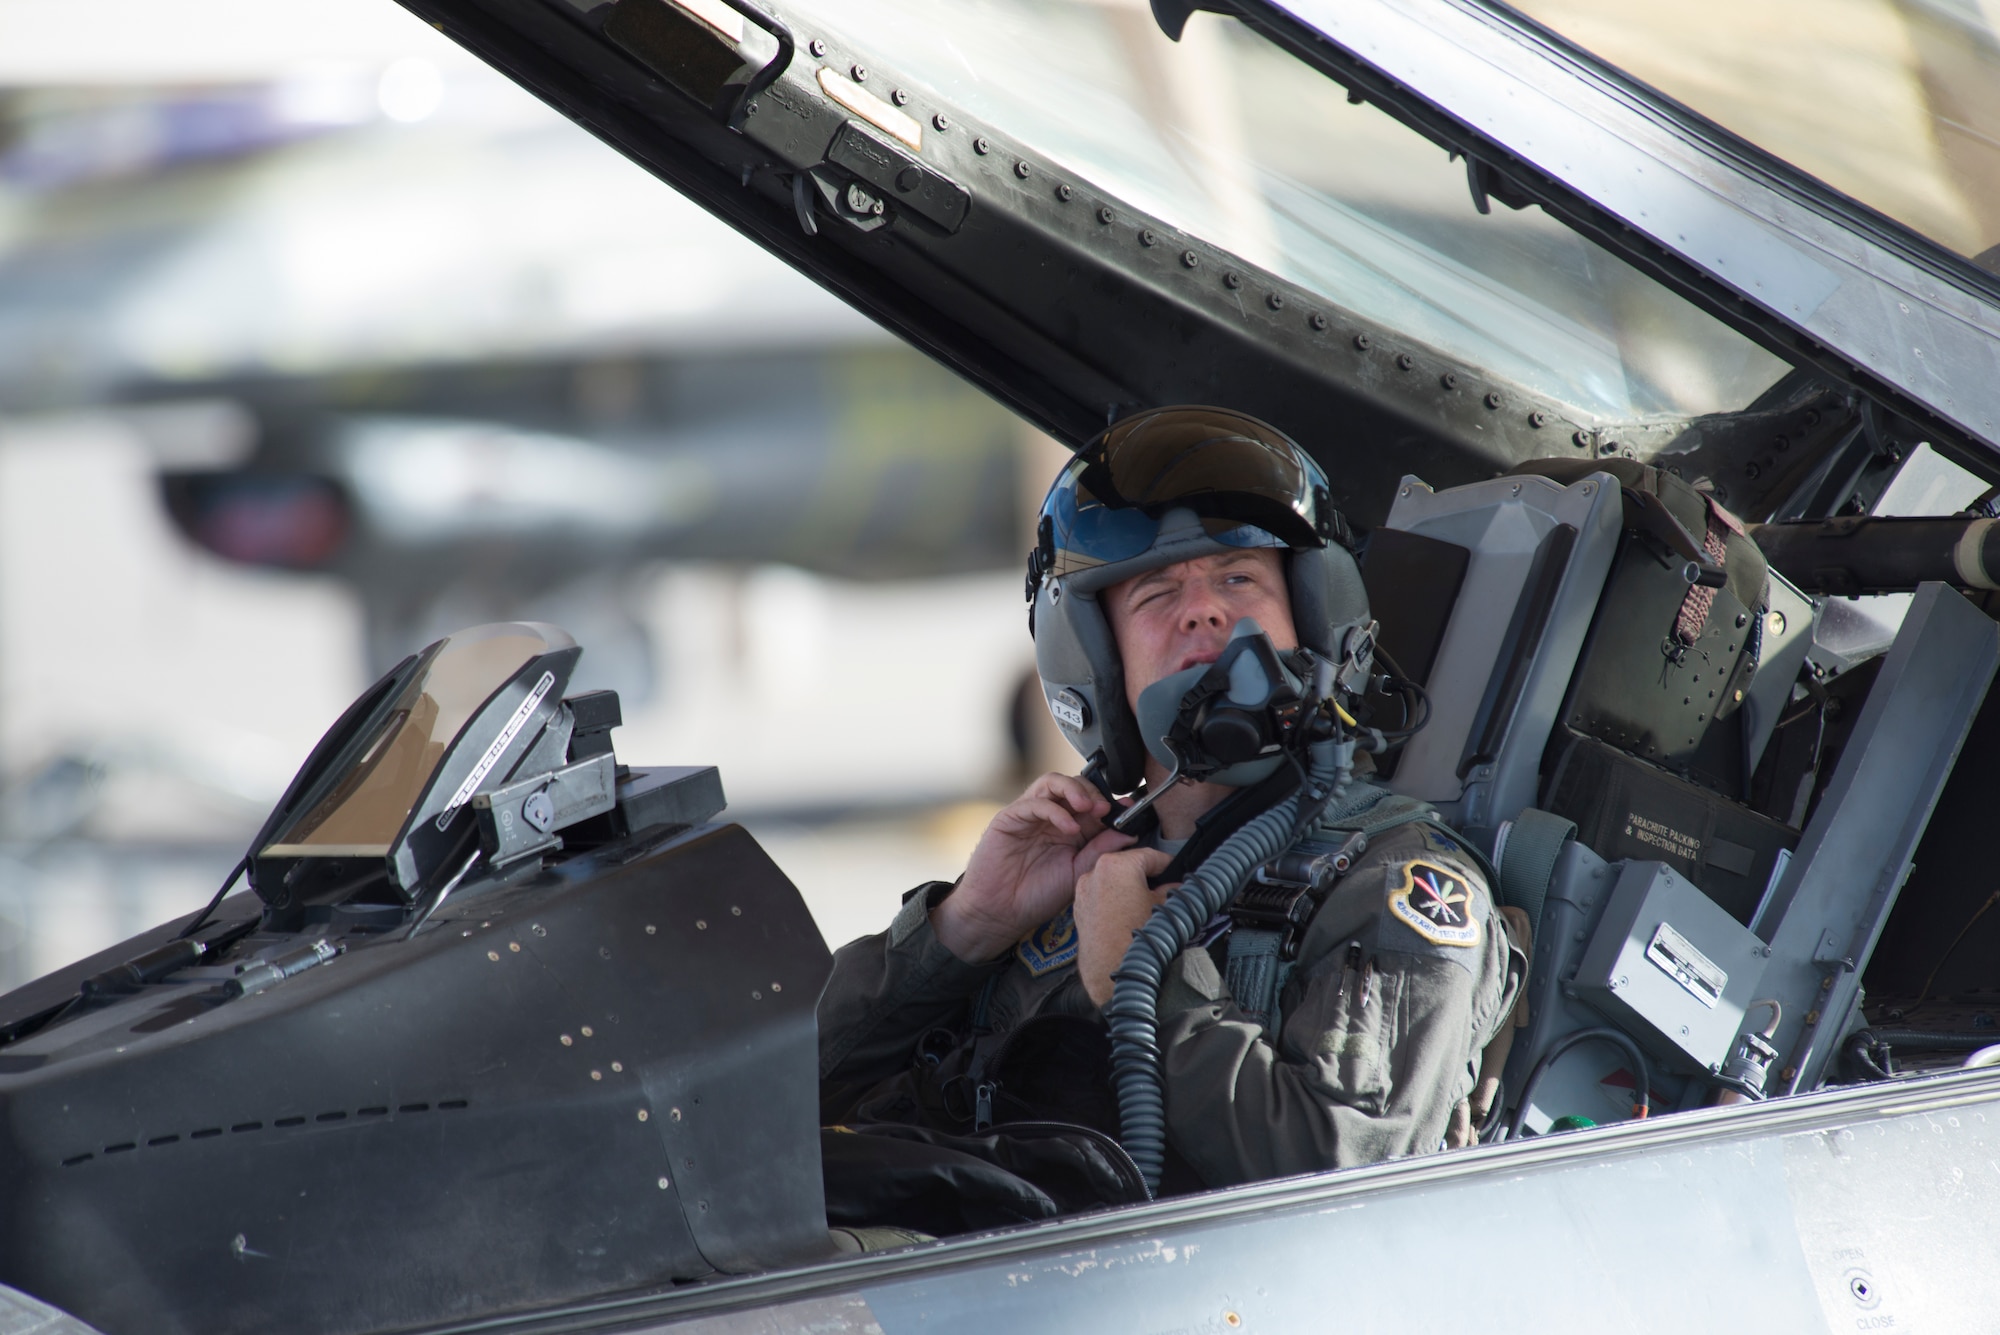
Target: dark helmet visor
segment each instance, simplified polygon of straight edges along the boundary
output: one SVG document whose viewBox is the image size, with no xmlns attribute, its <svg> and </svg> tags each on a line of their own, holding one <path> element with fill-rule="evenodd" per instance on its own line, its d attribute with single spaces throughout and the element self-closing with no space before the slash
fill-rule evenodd
<svg viewBox="0 0 2000 1335">
<path fill-rule="evenodd" d="M 1183 407 L 1154 410 L 1120 420 L 1084 448 L 1058 479 L 1041 509 L 1053 542 L 1054 574 L 1059 575 L 1140 556 L 1153 545 L 1163 515 L 1176 507 L 1194 512 L 1215 541 L 1235 547 L 1323 547 L 1331 516 L 1326 479 L 1319 466 L 1281 431 L 1256 419 L 1222 409 Z"/>
</svg>

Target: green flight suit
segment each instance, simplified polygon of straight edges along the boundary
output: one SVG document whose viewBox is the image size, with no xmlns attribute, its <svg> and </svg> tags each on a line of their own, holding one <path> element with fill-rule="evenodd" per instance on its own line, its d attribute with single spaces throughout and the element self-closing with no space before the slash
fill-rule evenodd
<svg viewBox="0 0 2000 1335">
<path fill-rule="evenodd" d="M 1172 963 L 1161 990 L 1159 1013 L 1169 1145 L 1209 1188 L 1375 1162 L 1441 1149 L 1457 1108 L 1473 1091 L 1482 1051 L 1511 1015 L 1527 963 L 1494 905 L 1478 860 L 1428 817 L 1383 830 L 1332 890 L 1311 922 L 1282 995 L 1281 1025 L 1275 1041 L 1236 1003 L 1209 948 L 1191 946 Z M 953 957 L 932 932 L 928 911 L 951 887 L 935 883 L 912 894 L 887 931 L 843 946 L 819 1005 L 822 1089 L 830 1119 L 859 1107 L 887 1120 L 917 1117 L 924 1047 L 931 1065 L 978 1074 L 980 1059 L 1028 1021 L 1057 1014 L 1102 1024 L 1075 969 L 1076 938 L 1066 910 L 996 962 L 973 965 Z"/>
</svg>

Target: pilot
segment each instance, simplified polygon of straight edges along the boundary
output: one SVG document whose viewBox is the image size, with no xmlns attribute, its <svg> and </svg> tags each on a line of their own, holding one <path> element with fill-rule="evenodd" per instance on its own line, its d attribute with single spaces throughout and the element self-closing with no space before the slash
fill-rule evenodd
<svg viewBox="0 0 2000 1335">
<path fill-rule="evenodd" d="M 1171 782 L 1158 684 L 1176 696 L 1241 635 L 1262 633 L 1281 656 L 1304 646 L 1365 680 L 1373 622 L 1320 467 L 1281 431 L 1241 414 L 1209 408 L 1163 408 L 1116 422 L 1066 466 L 1046 499 L 1028 575 L 1038 666 L 1056 721 L 1089 762 L 1084 776 L 1045 774 L 991 820 L 959 880 L 913 890 L 887 930 L 841 948 L 818 1008 L 830 1219 L 942 1232 L 1142 1197 L 1107 1142 L 1121 1133 L 1103 1014 L 1126 948 L 1173 887 L 1232 833 L 1300 788 L 1297 767 L 1239 767 L 1202 782 Z M 1156 1001 L 1169 1193 L 1366 1164 L 1470 1143 L 1480 1054 L 1507 1022 L 1525 972 L 1525 945 L 1492 903 L 1485 861 L 1422 804 L 1352 777 L 1293 846 L 1304 853 L 1346 850 L 1352 865 L 1312 893 L 1289 931 L 1226 910 L 1168 964 Z M 955 1219 L 935 1209 L 940 1183 L 988 1202 Z M 1137 792 L 1146 806 L 1115 830 L 1109 822 L 1129 809 L 1105 794 Z"/>
</svg>

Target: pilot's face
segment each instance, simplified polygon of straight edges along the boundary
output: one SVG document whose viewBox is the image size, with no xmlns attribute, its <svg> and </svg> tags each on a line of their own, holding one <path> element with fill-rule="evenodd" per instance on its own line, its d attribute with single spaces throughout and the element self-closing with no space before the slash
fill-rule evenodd
<svg viewBox="0 0 2000 1335">
<path fill-rule="evenodd" d="M 1297 646 L 1280 552 L 1266 547 L 1198 558 L 1138 575 L 1107 589 L 1101 599 L 1122 656 L 1128 701 L 1135 707 L 1140 692 L 1156 681 L 1192 666 L 1217 660 L 1238 620 L 1254 618 L 1281 652 Z"/>
</svg>

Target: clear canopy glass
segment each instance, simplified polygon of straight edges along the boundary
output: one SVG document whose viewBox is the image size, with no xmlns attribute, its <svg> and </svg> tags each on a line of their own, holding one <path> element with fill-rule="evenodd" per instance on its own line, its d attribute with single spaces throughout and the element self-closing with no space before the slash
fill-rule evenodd
<svg viewBox="0 0 2000 1335">
<path fill-rule="evenodd" d="M 1747 139 L 1951 249 L 2000 268 L 2000 0 L 1511 0 L 1530 16 Z"/>
<path fill-rule="evenodd" d="M 1476 211 L 1463 164 L 1371 106 L 1350 104 L 1338 86 L 1226 18 L 1197 13 L 1179 44 L 1164 37 L 1141 0 L 792 0 L 783 10 L 804 32 L 831 31 L 944 98 L 1020 139 L 1118 198 L 1342 306 L 1598 418 L 1616 420 L 1737 410 L 1786 372 L 1785 364 L 1537 209 Z"/>
</svg>

